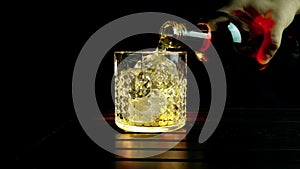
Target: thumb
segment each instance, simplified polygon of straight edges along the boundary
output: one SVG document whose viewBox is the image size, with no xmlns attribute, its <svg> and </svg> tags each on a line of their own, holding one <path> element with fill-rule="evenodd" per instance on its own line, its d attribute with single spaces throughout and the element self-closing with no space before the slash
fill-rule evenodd
<svg viewBox="0 0 300 169">
<path fill-rule="evenodd" d="M 274 27 L 269 31 L 265 31 L 264 37 L 256 58 L 258 62 L 262 65 L 267 65 L 276 53 L 281 43 L 282 35 L 284 29 L 278 25 L 274 25 Z"/>
<path fill-rule="evenodd" d="M 222 12 L 218 12 L 219 16 L 208 20 L 208 23 L 210 26 L 211 31 L 216 31 L 218 27 L 220 24 L 228 22 L 230 19 L 227 15 L 225 17 L 225 12 L 223 15 L 223 12 L 221 16 L 220 13 Z"/>
</svg>

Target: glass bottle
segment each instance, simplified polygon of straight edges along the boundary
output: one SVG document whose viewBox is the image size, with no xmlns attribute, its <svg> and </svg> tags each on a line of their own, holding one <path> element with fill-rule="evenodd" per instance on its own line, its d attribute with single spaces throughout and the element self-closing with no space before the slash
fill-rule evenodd
<svg viewBox="0 0 300 169">
<path fill-rule="evenodd" d="M 161 27 L 160 32 L 160 37 L 159 44 L 157 48 L 159 50 L 172 50 L 176 49 L 181 48 L 183 44 L 179 41 L 184 40 L 194 41 L 199 40 L 197 41 L 201 43 L 201 47 L 194 51 L 196 56 L 199 61 L 209 61 L 209 56 L 206 56 L 206 52 L 212 44 L 217 51 L 224 65 L 224 69 L 236 66 L 245 68 L 250 69 L 258 70 L 262 69 L 265 65 L 260 65 L 251 55 L 254 51 L 249 50 L 245 52 L 250 37 L 250 33 L 243 28 L 245 23 L 240 22 L 233 17 L 225 13 L 221 12 L 217 12 L 210 17 L 206 19 L 201 19 L 197 24 L 198 30 L 192 30 L 188 28 L 184 23 L 180 23 L 172 21 L 168 21 L 164 23 Z M 223 22 L 219 22 L 215 24 L 209 22 L 209 21 L 218 17 L 222 17 L 226 18 Z M 258 37 L 257 45 L 262 42 L 260 40 L 263 38 Z"/>
</svg>

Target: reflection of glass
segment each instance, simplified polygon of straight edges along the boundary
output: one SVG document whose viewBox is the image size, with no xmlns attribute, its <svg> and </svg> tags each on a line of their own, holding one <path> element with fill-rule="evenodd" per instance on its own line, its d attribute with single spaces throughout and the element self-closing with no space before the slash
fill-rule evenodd
<svg viewBox="0 0 300 169">
<path fill-rule="evenodd" d="M 130 51 L 122 51 L 118 52 L 114 52 L 115 74 L 115 119 L 116 125 L 126 131 L 145 132 L 159 132 L 172 131 L 180 128 L 185 125 L 186 117 L 186 83 L 187 85 L 186 74 L 187 70 L 186 63 L 186 52 L 176 51 L 177 52 L 166 51 L 162 52 L 154 51 L 140 51 L 136 52 Z"/>
<path fill-rule="evenodd" d="M 121 156 L 119 155 L 115 156 L 116 159 L 122 159 L 125 157 L 133 158 L 131 157 L 141 157 L 154 160 L 164 159 L 171 159 L 186 160 L 190 158 L 199 158 L 199 156 L 202 156 L 201 152 L 195 150 L 193 156 L 189 156 L 188 148 L 188 143 L 185 137 L 186 135 L 186 130 L 187 129 L 183 128 L 173 132 L 161 134 L 153 133 L 131 133 L 117 134 L 115 137 L 115 147 L 117 154 L 122 154 Z M 153 168 L 162 168 L 160 167 L 167 168 L 171 166 L 167 164 L 179 165 L 177 160 L 174 164 L 169 162 L 153 163 L 148 164 L 147 162 L 124 160 L 116 160 L 115 163 L 116 168 L 126 168 L 125 166 L 129 166 L 128 168 L 145 168 L 145 163 Z M 189 168 L 188 166 L 184 165 L 180 165 L 181 169 Z M 158 136 L 160 137 L 153 137 Z M 130 165 L 127 164 L 130 163 Z"/>
</svg>

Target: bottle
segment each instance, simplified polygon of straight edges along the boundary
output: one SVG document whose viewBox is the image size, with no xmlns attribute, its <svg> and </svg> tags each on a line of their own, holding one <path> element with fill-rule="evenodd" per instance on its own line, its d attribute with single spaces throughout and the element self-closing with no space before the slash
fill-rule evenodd
<svg viewBox="0 0 300 169">
<path fill-rule="evenodd" d="M 211 38 L 211 33 L 209 27 L 208 28 L 209 25 L 204 23 L 202 24 L 201 22 L 202 28 L 199 32 L 199 30 L 188 30 L 185 24 L 172 21 L 167 21 L 161 26 L 160 33 L 160 37 L 157 49 L 162 51 L 170 49 L 178 49 L 182 48 L 183 43 L 179 41 L 185 38 L 191 41 L 195 41 L 195 43 L 202 43 L 202 47 L 198 50 L 194 50 L 195 54 L 200 61 L 207 61 L 207 60 L 204 54 L 207 49 L 209 46 Z"/>
<path fill-rule="evenodd" d="M 209 61 L 209 56 L 206 55 L 206 51 L 213 45 L 219 54 L 225 69 L 233 67 L 237 67 L 247 69 L 261 70 L 266 65 L 260 65 L 254 58 L 249 56 L 255 52 L 250 50 L 246 52 L 244 52 L 247 47 L 249 38 L 250 38 L 250 33 L 242 28 L 246 26 L 242 23 L 229 15 L 225 13 L 221 12 L 217 12 L 208 18 L 200 20 L 197 24 L 198 30 L 192 30 L 187 27 L 184 23 L 180 23 L 172 21 L 168 21 L 164 23 L 161 27 L 160 32 L 160 37 L 157 49 L 160 50 L 169 50 L 180 49 L 184 44 L 179 41 L 183 40 L 194 41 L 198 43 L 201 43 L 201 47 L 194 50 L 195 55 L 199 61 Z M 208 21 L 220 17 L 225 17 L 224 22 L 220 22 L 216 24 L 213 24 Z M 262 42 L 258 40 L 257 45 Z M 260 36 L 256 39 L 262 39 Z"/>
</svg>

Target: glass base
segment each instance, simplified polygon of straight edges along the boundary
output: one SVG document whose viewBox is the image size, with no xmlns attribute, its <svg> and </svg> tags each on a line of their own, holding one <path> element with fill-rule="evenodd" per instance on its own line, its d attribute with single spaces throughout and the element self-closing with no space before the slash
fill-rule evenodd
<svg viewBox="0 0 300 169">
<path fill-rule="evenodd" d="M 154 127 L 136 126 L 128 125 L 121 123 L 120 123 L 117 121 L 115 121 L 116 125 L 120 128 L 127 132 L 133 132 L 150 133 L 168 132 L 171 132 L 177 130 L 181 128 L 185 125 L 185 121 L 183 121 L 179 123 L 176 125 L 166 126 Z"/>
</svg>

